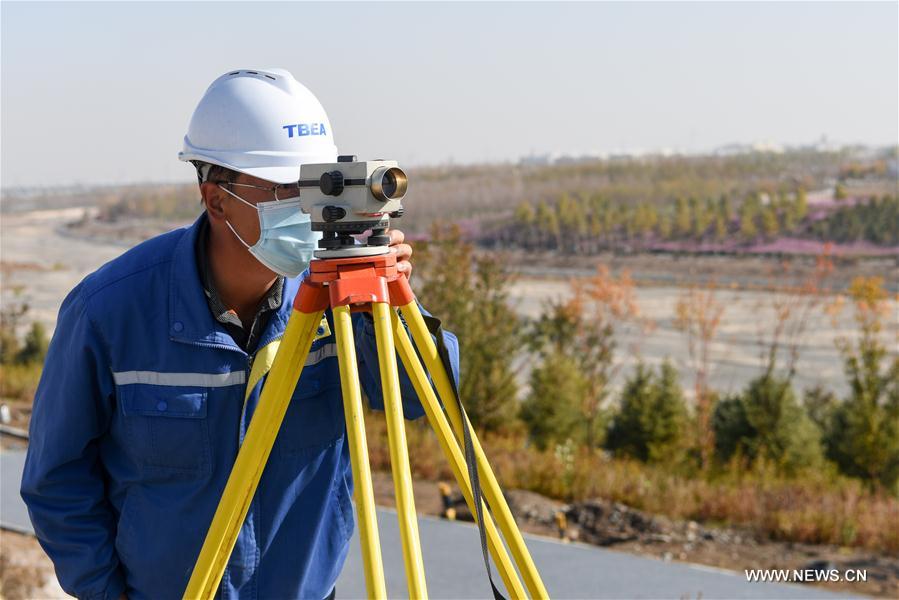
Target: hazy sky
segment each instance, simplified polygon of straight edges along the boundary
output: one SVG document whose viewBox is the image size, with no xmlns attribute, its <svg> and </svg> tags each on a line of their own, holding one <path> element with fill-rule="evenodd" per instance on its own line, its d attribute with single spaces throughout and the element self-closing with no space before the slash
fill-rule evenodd
<svg viewBox="0 0 899 600">
<path fill-rule="evenodd" d="M 899 3 L 880 3 L 374 3 L 21 3 L 2 1 L 2 186 L 151 181 L 193 181 L 193 169 L 176 159 L 192 110 L 213 78 L 235 68 L 285 67 L 316 94 L 327 110 L 340 151 L 365 158 L 390 157 L 407 164 L 509 160 L 532 153 L 610 151 L 618 149 L 707 149 L 732 142 L 767 140 L 791 144 L 812 142 L 825 133 L 831 141 L 895 145 L 899 136 Z"/>
</svg>

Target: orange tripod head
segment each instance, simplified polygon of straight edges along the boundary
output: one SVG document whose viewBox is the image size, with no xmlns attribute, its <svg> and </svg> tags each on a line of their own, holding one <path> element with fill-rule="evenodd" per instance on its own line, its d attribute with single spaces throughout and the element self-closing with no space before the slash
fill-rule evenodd
<svg viewBox="0 0 899 600">
<path fill-rule="evenodd" d="M 370 312 L 372 302 L 384 302 L 396 307 L 408 305 L 415 298 L 406 276 L 396 269 L 396 256 L 392 254 L 379 254 L 381 255 L 344 258 L 313 259 L 310 263 L 310 274 L 301 286 L 294 303 L 295 309 L 308 313 L 330 307 L 348 305 L 353 312 L 363 311 Z"/>
</svg>

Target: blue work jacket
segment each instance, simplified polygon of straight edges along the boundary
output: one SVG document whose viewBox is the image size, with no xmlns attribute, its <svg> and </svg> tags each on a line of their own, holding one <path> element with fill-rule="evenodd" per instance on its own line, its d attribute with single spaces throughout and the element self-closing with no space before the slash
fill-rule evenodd
<svg viewBox="0 0 899 600">
<path fill-rule="evenodd" d="M 253 356 L 240 349 L 210 311 L 196 266 L 194 247 L 199 220 L 193 226 L 168 233 L 142 243 L 85 278 L 64 300 L 34 402 L 30 441 L 21 490 L 39 540 L 53 562 L 63 590 L 80 598 L 117 599 L 123 591 L 133 600 L 181 598 L 265 382 L 264 369 L 254 369 L 254 360 L 282 337 L 302 276 L 285 281 L 282 305 L 271 317 Z M 330 593 L 342 568 L 353 528 L 352 479 L 330 310 L 313 345 L 217 592 L 220 598 L 324 598 Z M 383 408 L 373 326 L 363 314 L 352 315 L 361 383 L 372 408 Z M 424 413 L 401 366 L 404 416 L 415 419 Z M 444 335 L 447 342 L 458 379 L 458 346 L 451 334 Z"/>
</svg>

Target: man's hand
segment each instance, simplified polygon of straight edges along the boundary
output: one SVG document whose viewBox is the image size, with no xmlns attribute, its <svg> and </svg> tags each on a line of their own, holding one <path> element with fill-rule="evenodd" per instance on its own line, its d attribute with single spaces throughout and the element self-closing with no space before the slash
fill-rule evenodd
<svg viewBox="0 0 899 600">
<path fill-rule="evenodd" d="M 404 235 L 402 231 L 395 229 L 390 229 L 388 233 L 390 240 L 389 245 L 390 251 L 396 255 L 397 261 L 397 270 L 405 274 L 407 278 L 411 278 L 412 266 L 410 260 L 412 253 L 412 247 L 408 244 L 404 243 Z"/>
</svg>

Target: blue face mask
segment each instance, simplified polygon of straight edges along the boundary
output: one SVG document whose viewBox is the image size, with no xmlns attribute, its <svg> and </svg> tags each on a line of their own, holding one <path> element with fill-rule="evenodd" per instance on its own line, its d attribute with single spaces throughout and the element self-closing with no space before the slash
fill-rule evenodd
<svg viewBox="0 0 899 600">
<path fill-rule="evenodd" d="M 310 215 L 301 212 L 301 203 L 299 197 L 286 200 L 263 202 L 254 205 L 244 200 L 220 184 L 220 188 L 242 202 L 256 209 L 260 224 L 260 238 L 253 246 L 246 243 L 227 220 L 226 223 L 237 238 L 259 262 L 278 274 L 292 278 L 297 276 L 306 269 L 322 233 L 312 231 Z"/>
</svg>

